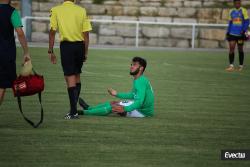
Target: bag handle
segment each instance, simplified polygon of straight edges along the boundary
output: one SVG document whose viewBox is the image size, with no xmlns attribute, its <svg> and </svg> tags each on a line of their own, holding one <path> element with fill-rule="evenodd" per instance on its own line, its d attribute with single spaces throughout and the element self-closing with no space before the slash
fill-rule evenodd
<svg viewBox="0 0 250 167">
<path fill-rule="evenodd" d="M 34 68 L 32 68 L 32 70 L 34 74 L 34 75 L 38 75 Z"/>
<path fill-rule="evenodd" d="M 18 89 L 17 91 L 17 98 L 19 109 L 23 117 L 32 127 L 37 128 L 43 121 L 43 108 L 42 103 L 41 92 L 38 93 L 38 96 L 41 109 L 41 116 L 40 121 L 36 124 L 29 119 L 25 116 L 22 110 L 22 106 L 21 99 Z"/>
</svg>

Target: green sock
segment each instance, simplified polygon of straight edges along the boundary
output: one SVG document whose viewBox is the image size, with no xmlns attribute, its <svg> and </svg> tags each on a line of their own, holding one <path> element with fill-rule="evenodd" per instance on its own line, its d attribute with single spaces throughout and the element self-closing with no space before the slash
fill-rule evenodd
<svg viewBox="0 0 250 167">
<path fill-rule="evenodd" d="M 103 103 L 101 107 L 100 105 L 93 107 L 95 108 L 87 109 L 89 110 L 84 110 L 84 115 L 90 115 L 101 116 L 105 116 L 109 115 L 112 111 L 112 107 L 111 107 L 110 103 L 105 103 L 105 106 Z"/>
<path fill-rule="evenodd" d="M 106 103 L 99 104 L 95 106 L 90 106 L 89 105 L 88 110 L 99 108 L 102 108 L 107 106 L 110 105 L 110 102 L 104 102 Z"/>
</svg>

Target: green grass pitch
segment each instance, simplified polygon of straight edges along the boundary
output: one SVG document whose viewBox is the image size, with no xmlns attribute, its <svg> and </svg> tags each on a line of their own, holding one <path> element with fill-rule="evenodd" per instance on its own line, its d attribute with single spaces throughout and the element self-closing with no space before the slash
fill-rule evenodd
<svg viewBox="0 0 250 167">
<path fill-rule="evenodd" d="M 145 73 L 150 79 L 155 92 L 155 117 L 143 119 L 122 118 L 113 115 L 106 117 L 83 116 L 78 120 L 64 120 L 63 118 L 69 109 L 67 92 L 60 62 L 59 49 L 55 51 L 58 57 L 58 65 L 52 65 L 48 59 L 46 48 L 30 48 L 33 64 L 37 72 L 44 75 L 46 82 L 46 88 L 42 96 L 45 113 L 44 123 L 38 129 L 34 129 L 24 121 L 19 112 L 16 100 L 13 96 L 11 90 L 7 91 L 4 102 L 0 109 L 0 167 L 67 167 L 71 166 L 94 167 L 191 167 L 237 167 L 250 166 L 250 161 L 220 161 L 220 155 L 221 149 L 250 149 L 250 57 L 246 56 L 246 67 L 243 72 L 225 73 L 224 69 L 227 65 L 227 52 L 189 51 L 150 51 L 102 50 L 90 49 L 88 60 L 84 67 L 81 77 L 83 85 L 81 95 L 90 105 L 115 99 L 107 94 L 106 88 L 110 87 L 122 91 L 129 91 L 132 85 L 132 79 L 129 75 L 130 60 L 135 56 L 145 57 L 148 61 L 148 66 Z M 35 121 L 39 119 L 40 113 L 37 96 L 23 98 L 24 111 L 26 115 Z M 18 50 L 17 66 L 21 63 L 21 49 Z"/>
</svg>

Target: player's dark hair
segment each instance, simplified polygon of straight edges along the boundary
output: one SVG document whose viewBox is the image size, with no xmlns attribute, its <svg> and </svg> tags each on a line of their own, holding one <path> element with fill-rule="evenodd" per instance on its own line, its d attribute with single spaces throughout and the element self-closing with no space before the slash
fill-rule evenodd
<svg viewBox="0 0 250 167">
<path fill-rule="evenodd" d="M 234 0 L 234 2 L 240 1 L 242 0 Z"/>
<path fill-rule="evenodd" d="M 145 71 L 147 65 L 147 61 L 143 58 L 139 57 L 134 57 L 132 60 L 132 62 L 137 62 L 141 65 L 140 66 L 144 67 L 143 72 Z"/>
</svg>

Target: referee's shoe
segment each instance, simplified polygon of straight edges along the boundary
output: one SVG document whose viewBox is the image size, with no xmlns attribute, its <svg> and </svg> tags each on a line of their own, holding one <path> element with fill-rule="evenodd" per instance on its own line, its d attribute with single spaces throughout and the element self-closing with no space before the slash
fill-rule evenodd
<svg viewBox="0 0 250 167">
<path fill-rule="evenodd" d="M 65 115 L 64 119 L 68 120 L 73 119 L 79 119 L 79 117 L 78 113 L 77 113 L 73 115 L 72 115 L 69 113 Z"/>
</svg>

